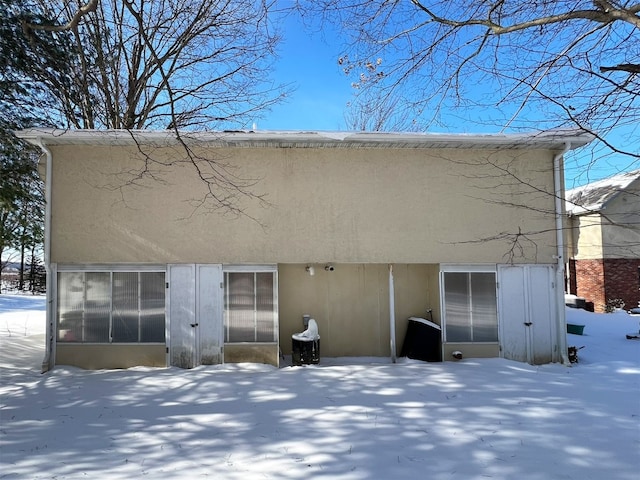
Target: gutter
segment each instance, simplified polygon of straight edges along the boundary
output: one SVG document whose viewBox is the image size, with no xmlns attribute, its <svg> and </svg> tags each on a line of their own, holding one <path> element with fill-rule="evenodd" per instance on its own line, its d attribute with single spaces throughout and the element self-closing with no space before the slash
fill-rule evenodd
<svg viewBox="0 0 640 480">
<path fill-rule="evenodd" d="M 553 166 L 555 205 L 556 237 L 557 249 L 556 261 L 556 312 L 557 326 L 558 346 L 561 360 L 564 365 L 570 365 L 567 348 L 566 319 L 564 301 L 564 272 L 565 268 L 564 255 L 563 214 L 563 194 L 562 169 L 563 157 L 572 147 L 571 141 L 567 141 L 563 150 L 553 157 Z"/>
<path fill-rule="evenodd" d="M 214 147 L 231 147 L 320 148 L 414 148 L 527 149 L 538 149 L 553 150 L 562 148 L 568 141 L 574 148 L 585 145 L 593 140 L 593 135 L 587 134 L 580 130 L 553 130 L 531 134 L 462 134 L 397 132 L 317 131 L 281 131 L 271 130 L 249 131 L 232 131 L 180 132 L 181 140 L 190 145 L 195 144 Z M 133 145 L 171 146 L 179 144 L 174 130 L 70 130 L 35 128 L 21 131 L 22 135 L 31 138 L 44 138 L 49 145 Z"/>
<path fill-rule="evenodd" d="M 44 237 L 44 261 L 47 281 L 46 296 L 46 323 L 45 346 L 45 354 L 41 368 L 41 373 L 45 373 L 52 369 L 54 365 L 54 337 L 55 333 L 54 300 L 54 293 L 56 281 L 53 277 L 53 271 L 50 259 L 51 245 L 51 227 L 52 165 L 52 153 L 44 144 L 41 137 L 37 137 L 34 143 L 40 147 L 46 158 L 45 189 L 45 214 Z"/>
</svg>

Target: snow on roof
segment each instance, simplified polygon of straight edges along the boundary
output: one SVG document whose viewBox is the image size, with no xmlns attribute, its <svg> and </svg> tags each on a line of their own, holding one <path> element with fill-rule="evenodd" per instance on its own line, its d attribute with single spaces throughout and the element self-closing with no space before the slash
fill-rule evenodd
<svg viewBox="0 0 640 480">
<path fill-rule="evenodd" d="M 581 187 L 577 187 L 566 192 L 566 210 L 569 215 L 578 215 L 597 212 L 605 208 L 607 203 L 609 202 L 622 192 L 626 190 L 632 182 L 640 178 L 640 169 L 634 171 L 618 174 L 605 179 L 594 182 Z"/>
<path fill-rule="evenodd" d="M 532 148 L 562 150 L 568 145 L 572 148 L 577 148 L 587 144 L 593 140 L 594 136 L 579 130 L 553 130 L 524 134 L 469 134 L 389 132 L 307 131 L 242 131 L 180 132 L 180 139 L 185 142 L 221 147 L 342 148 L 475 148 L 520 149 Z M 175 131 L 127 130 L 80 130 L 29 129 L 16 132 L 17 136 L 35 144 L 58 145 L 130 145 L 141 144 L 161 146 L 174 145 L 178 143 Z"/>
</svg>

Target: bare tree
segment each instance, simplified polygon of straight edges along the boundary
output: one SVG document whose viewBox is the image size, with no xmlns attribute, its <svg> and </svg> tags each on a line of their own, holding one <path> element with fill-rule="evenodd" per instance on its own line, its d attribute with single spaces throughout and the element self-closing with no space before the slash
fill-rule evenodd
<svg viewBox="0 0 640 480">
<path fill-rule="evenodd" d="M 275 59 L 275 49 L 279 39 L 270 23 L 269 14 L 270 5 L 266 2 L 219 0 L 91 0 L 86 5 L 71 0 L 37 1 L 45 17 L 57 20 L 55 24 L 31 22 L 26 14 L 21 20 L 21 26 L 27 37 L 37 30 L 73 36 L 75 56 L 67 67 L 68 84 L 53 81 L 43 72 L 36 72 L 36 78 L 58 97 L 60 107 L 59 116 L 73 128 L 116 128 L 129 129 L 177 127 L 191 129 L 220 125 L 247 124 L 252 116 L 281 98 L 282 86 L 272 86 L 264 72 Z"/>
<path fill-rule="evenodd" d="M 421 128 L 412 110 L 407 108 L 405 104 L 397 97 L 390 96 L 372 89 L 366 89 L 354 97 L 354 100 L 347 105 L 348 109 L 345 115 L 345 122 L 348 130 L 359 131 L 416 131 Z"/>
<path fill-rule="evenodd" d="M 172 129 L 183 147 L 183 154 L 176 161 L 189 163 L 195 176 L 208 187 L 202 206 L 239 213 L 238 197 L 257 197 L 252 190 L 255 180 L 238 178 L 230 167 L 219 159 L 196 154 L 184 139 L 189 130 L 241 128 L 252 123 L 271 106 L 284 98 L 288 87 L 271 83 L 266 73 L 274 61 L 279 37 L 271 21 L 272 1 L 266 0 L 34 0 L 35 8 L 16 12 L 16 18 L 32 52 L 33 64 L 24 81 L 37 83 L 48 100 L 44 109 L 36 102 L 31 102 L 32 116 L 46 118 L 46 123 L 62 128 L 85 129 Z M 52 59 L 42 55 L 35 40 L 43 35 L 65 37 L 70 45 L 65 59 Z M 126 183 L 134 183 L 145 177 L 152 177 L 159 163 L 151 146 L 138 145 L 144 165 L 131 173 Z"/>
<path fill-rule="evenodd" d="M 638 168 L 640 161 L 637 139 L 640 122 L 640 3 L 631 1 L 581 0 L 540 1 L 504 0 L 473 0 L 469 2 L 453 2 L 441 0 L 375 0 L 368 2 L 333 0 L 314 2 L 299 0 L 298 7 L 306 14 L 314 10 L 323 20 L 334 22 L 348 35 L 347 53 L 338 60 L 345 72 L 353 78 L 356 89 L 376 88 L 383 97 L 396 97 L 420 116 L 424 126 L 436 122 L 451 127 L 472 111 L 476 116 L 464 120 L 493 125 L 500 130 L 527 130 L 572 127 L 594 133 L 605 148 L 620 155 L 622 169 Z M 620 132 L 622 139 L 613 139 L 612 131 Z"/>
<path fill-rule="evenodd" d="M 389 122 L 397 117 L 387 111 L 389 105 L 426 130 L 532 131 L 559 128 L 579 129 L 597 138 L 588 148 L 565 157 L 565 171 L 585 182 L 603 164 L 610 174 L 612 169 L 624 172 L 640 169 L 640 3 L 633 0 L 471 0 L 465 3 L 440 0 L 374 0 L 365 2 L 349 0 L 297 0 L 298 9 L 306 18 L 334 24 L 345 37 L 345 52 L 337 61 L 351 81 L 357 96 L 365 101 L 353 103 L 358 120 L 365 113 L 369 122 L 359 122 L 364 128 L 393 129 Z M 558 229 L 570 228 L 573 264 L 585 255 L 577 249 L 577 237 L 590 238 L 573 220 L 560 227 L 558 209 L 564 201 L 560 189 L 537 185 L 514 166 L 496 163 L 490 155 L 474 158 L 468 167 L 481 167 L 482 179 L 462 195 L 557 220 L 553 230 L 559 243 L 564 240 Z M 506 231 L 498 231 L 483 238 L 470 239 L 470 243 L 498 242 L 505 245 L 505 261 L 513 262 L 536 253 L 542 236 L 552 231 L 537 231 L 515 224 Z M 616 234 L 605 239 L 627 258 L 637 258 L 640 227 L 634 214 L 590 211 L 605 226 L 614 225 Z M 515 198 L 507 205 L 500 194 L 512 189 L 526 193 L 527 202 Z M 625 191 L 630 211 L 640 211 L 637 199 Z M 558 262 L 568 261 L 558 254 Z M 384 100 L 373 104 L 370 99 Z"/>
</svg>

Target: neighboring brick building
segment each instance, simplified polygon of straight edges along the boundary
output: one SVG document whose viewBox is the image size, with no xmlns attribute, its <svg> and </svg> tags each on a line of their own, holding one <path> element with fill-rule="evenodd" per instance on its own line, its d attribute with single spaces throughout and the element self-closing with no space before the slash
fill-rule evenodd
<svg viewBox="0 0 640 480">
<path fill-rule="evenodd" d="M 640 301 L 640 169 L 632 172 L 625 173 L 581 187 L 567 191 L 567 212 L 569 216 L 568 246 L 569 250 L 569 292 L 592 302 L 596 312 L 603 312 L 608 301 L 615 299 L 624 300 L 626 309 L 637 307 Z"/>
</svg>

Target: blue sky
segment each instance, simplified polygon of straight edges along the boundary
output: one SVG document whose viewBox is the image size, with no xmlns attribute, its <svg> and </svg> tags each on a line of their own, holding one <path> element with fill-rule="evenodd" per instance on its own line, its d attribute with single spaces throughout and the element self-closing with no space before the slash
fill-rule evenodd
<svg viewBox="0 0 640 480">
<path fill-rule="evenodd" d="M 275 82 L 292 84 L 294 90 L 285 103 L 276 106 L 262 118 L 255 121 L 258 130 L 347 130 L 345 118 L 348 103 L 353 100 L 355 91 L 351 86 L 351 79 L 343 73 L 337 61 L 340 56 L 345 53 L 343 49 L 344 41 L 336 31 L 330 31 L 326 25 L 323 31 L 310 31 L 296 15 L 288 15 L 280 25 L 284 36 L 274 70 L 271 75 Z M 639 168 L 639 162 L 623 156 L 610 155 L 603 151 L 586 148 L 566 156 L 567 188 L 577 186 L 621 172 Z M 448 132 L 483 133 L 497 133 L 497 127 L 471 123 L 464 118 L 466 111 L 450 112 L 451 116 L 459 116 L 459 126 L 449 121 Z M 640 150 L 640 141 L 627 133 L 627 138 L 622 142 L 626 148 Z M 595 156 L 599 159 L 596 164 L 587 168 Z"/>
<path fill-rule="evenodd" d="M 350 79 L 340 70 L 337 60 L 340 54 L 340 41 L 331 46 L 326 39 L 326 33 L 308 31 L 296 16 L 289 15 L 281 27 L 284 33 L 284 38 L 273 76 L 278 82 L 293 83 L 295 90 L 284 104 L 276 106 L 264 119 L 257 122 L 259 129 L 268 130 L 345 130 L 344 114 L 347 104 L 353 97 L 353 90 L 350 84 Z"/>
</svg>

